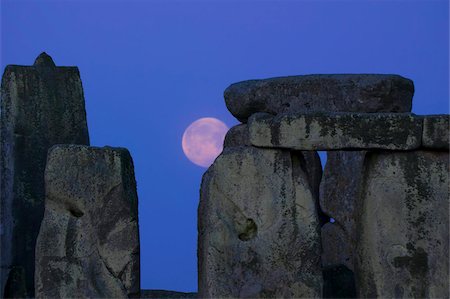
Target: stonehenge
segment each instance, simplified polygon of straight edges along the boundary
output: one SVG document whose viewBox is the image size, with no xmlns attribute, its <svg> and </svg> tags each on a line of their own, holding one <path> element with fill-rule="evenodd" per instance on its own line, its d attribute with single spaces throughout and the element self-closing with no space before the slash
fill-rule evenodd
<svg viewBox="0 0 450 299">
<path fill-rule="evenodd" d="M 449 115 L 416 115 L 411 113 L 414 86 L 411 80 L 395 75 L 345 75 L 313 75 L 273 78 L 240 82 L 231 85 L 224 92 L 227 109 L 242 123 L 230 129 L 225 139 L 223 152 L 203 176 L 198 217 L 199 296 L 203 298 L 220 297 L 265 298 L 275 297 L 296 298 L 399 298 L 448 297 L 449 257 Z M 311 158 L 317 156 L 317 151 L 327 151 L 327 161 L 323 171 L 312 171 Z M 289 260 L 294 269 L 272 262 L 278 256 L 277 262 Z M 287 212 L 282 203 L 296 202 Z M 283 236 L 280 231 L 289 231 L 289 236 Z M 309 261 L 321 262 L 305 263 L 304 256 Z"/>
<path fill-rule="evenodd" d="M 42 52 L 32 66 L 7 65 L 1 83 L 0 189 L 1 256 L 0 297 L 9 298 L 389 298 L 449 298 L 449 115 L 416 115 L 411 113 L 414 85 L 412 81 L 397 75 L 361 74 L 295 76 L 246 81 L 233 84 L 225 90 L 224 96 L 228 111 L 241 122 L 229 130 L 225 138 L 223 151 L 204 174 L 201 182 L 198 212 L 198 294 L 158 290 L 141 290 L 138 201 L 132 156 L 125 148 L 90 146 L 83 91 L 78 68 L 56 66 L 50 56 Z M 318 151 L 327 151 L 327 163 L 322 165 Z"/>
</svg>

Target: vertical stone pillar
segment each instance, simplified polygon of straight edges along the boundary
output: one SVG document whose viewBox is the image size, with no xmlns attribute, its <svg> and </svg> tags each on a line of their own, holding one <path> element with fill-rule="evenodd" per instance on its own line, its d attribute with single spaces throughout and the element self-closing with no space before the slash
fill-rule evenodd
<svg viewBox="0 0 450 299">
<path fill-rule="evenodd" d="M 51 58 L 43 52 L 36 60 L 33 66 L 22 66 L 10 65 L 6 67 L 1 84 L 1 153 L 0 157 L 1 187 L 1 295 L 8 297 L 14 296 L 19 297 L 34 296 L 34 268 L 35 244 L 44 211 L 44 172 L 48 148 L 60 143 L 89 144 L 83 91 L 78 68 L 74 67 L 56 67 Z"/>
<path fill-rule="evenodd" d="M 319 224 L 316 201 L 307 175 L 300 164 L 306 162 L 288 151 L 269 149 L 260 149 L 249 146 L 240 146 L 225 149 L 205 174 L 202 181 L 198 220 L 199 239 L 198 244 L 199 279 L 199 297 L 204 298 L 238 297 L 243 298 L 320 298 L 322 293 L 322 275 L 320 265 L 320 247 Z"/>
<path fill-rule="evenodd" d="M 45 212 L 36 246 L 36 298 L 122 298 L 139 297 L 140 289 L 140 255 L 138 217 L 138 203 L 132 158 L 126 149 L 114 148 L 100 148 L 70 145 L 61 145 L 53 147 L 49 152 L 45 174 L 46 193 Z"/>
<path fill-rule="evenodd" d="M 412 152 L 391 152 L 369 153 L 366 159 L 361 209 L 358 214 L 358 237 L 356 251 L 355 272 L 359 298 L 449 298 L 449 151 L 414 151 Z"/>
</svg>

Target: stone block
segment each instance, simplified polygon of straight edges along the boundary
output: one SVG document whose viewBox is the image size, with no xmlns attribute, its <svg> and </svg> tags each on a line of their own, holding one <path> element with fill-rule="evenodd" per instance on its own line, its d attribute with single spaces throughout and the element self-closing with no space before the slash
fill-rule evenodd
<svg viewBox="0 0 450 299">
<path fill-rule="evenodd" d="M 422 120 L 418 117 L 408 113 L 344 113 L 282 114 L 275 117 L 268 114 L 257 113 L 249 119 L 249 126 L 250 142 L 256 147 L 283 148 L 297 150 L 322 150 L 371 149 L 406 150 L 418 149 L 421 145 L 422 133 Z"/>
<path fill-rule="evenodd" d="M 252 147 L 236 147 L 226 149 L 203 176 L 199 209 L 198 222 L 199 298 L 233 297 L 238 298 L 271 298 L 275 297 L 294 298 L 320 298 L 322 294 L 322 274 L 320 266 L 320 240 L 317 204 L 305 173 L 300 164 L 302 160 L 287 151 L 260 149 Z"/>
<path fill-rule="evenodd" d="M 120 298 L 139 297 L 140 287 L 140 255 L 138 217 L 138 203 L 132 158 L 126 149 L 114 148 L 100 148 L 70 145 L 60 145 L 52 148 L 49 152 L 45 175 L 46 196 L 45 203 L 45 211 L 36 246 L 36 298 Z"/>
<path fill-rule="evenodd" d="M 449 150 L 449 123 L 450 115 L 428 115 L 424 116 L 423 123 L 423 127 L 422 146 L 425 148 L 435 149 L 442 150 Z"/>
<path fill-rule="evenodd" d="M 449 298 L 449 163 L 448 152 L 413 151 L 403 152 L 367 153 L 365 165 L 365 181 L 362 196 L 363 204 L 358 216 L 358 235 L 355 270 L 359 298 Z"/>
<path fill-rule="evenodd" d="M 228 109 L 239 121 L 244 122 L 254 113 L 263 112 L 272 114 L 287 113 L 330 112 L 366 112 L 370 113 L 387 112 L 411 112 L 412 100 L 414 92 L 414 86 L 412 81 L 397 75 L 369 74 L 331 74 L 329 75 L 314 75 L 294 76 L 244 81 L 230 85 L 224 92 L 225 101 Z"/>
<path fill-rule="evenodd" d="M 43 52 L 36 60 L 33 66 L 24 66 L 8 65 L 3 74 L 1 86 L 1 149 L 0 162 L 1 184 L 1 250 L 0 297 L 23 296 L 24 289 L 27 297 L 34 297 L 34 278 L 35 244 L 44 211 L 44 172 L 48 149 L 54 145 L 63 143 L 88 145 L 89 141 L 83 92 L 79 71 L 77 67 L 56 67 L 51 58 Z"/>
</svg>

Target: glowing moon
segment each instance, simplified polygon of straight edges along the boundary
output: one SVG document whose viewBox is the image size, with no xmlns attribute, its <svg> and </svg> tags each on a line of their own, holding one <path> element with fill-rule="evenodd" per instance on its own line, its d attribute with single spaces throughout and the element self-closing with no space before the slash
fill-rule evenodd
<svg viewBox="0 0 450 299">
<path fill-rule="evenodd" d="M 209 167 L 215 159 L 222 151 L 224 138 L 229 128 L 220 120 L 208 117 L 198 119 L 188 126 L 183 135 L 182 140 L 182 149 L 188 159 L 196 165 L 204 167 Z"/>
</svg>

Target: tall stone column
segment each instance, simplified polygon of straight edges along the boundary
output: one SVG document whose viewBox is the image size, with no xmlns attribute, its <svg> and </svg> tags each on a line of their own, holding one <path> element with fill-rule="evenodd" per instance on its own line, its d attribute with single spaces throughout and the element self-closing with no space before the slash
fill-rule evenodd
<svg viewBox="0 0 450 299">
<path fill-rule="evenodd" d="M 138 216 L 138 202 L 132 158 L 126 149 L 105 147 L 101 148 L 71 145 L 57 145 L 49 151 L 45 175 L 46 195 L 44 216 L 36 246 L 36 298 L 138 298 L 140 293 L 140 254 Z"/>
<path fill-rule="evenodd" d="M 89 141 L 83 92 L 79 71 L 77 67 L 56 67 L 50 56 L 43 52 L 36 60 L 33 66 L 24 66 L 10 65 L 6 67 L 1 84 L 1 153 L 0 157 L 1 195 L 1 296 L 34 297 L 35 245 L 44 211 L 44 172 L 48 150 L 52 145 L 64 143 L 89 145 Z"/>
<path fill-rule="evenodd" d="M 225 149 L 205 174 L 202 181 L 198 220 L 199 226 L 198 260 L 199 264 L 199 297 L 204 298 L 320 298 L 322 291 L 322 275 L 320 265 L 320 248 L 319 223 L 316 202 L 306 172 L 302 170 L 304 159 L 287 151 L 271 149 L 260 149 L 249 146 L 239 146 Z"/>
<path fill-rule="evenodd" d="M 384 152 L 367 154 L 365 165 L 363 189 L 361 195 L 361 207 L 357 216 L 357 238 L 355 269 L 359 298 L 449 298 L 449 151 L 437 151 L 421 150 L 409 152 Z"/>
</svg>

